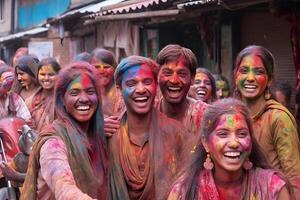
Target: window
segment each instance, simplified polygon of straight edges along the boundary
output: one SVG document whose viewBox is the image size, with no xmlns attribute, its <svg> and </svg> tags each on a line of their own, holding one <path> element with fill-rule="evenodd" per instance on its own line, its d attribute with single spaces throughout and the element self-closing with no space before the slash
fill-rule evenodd
<svg viewBox="0 0 300 200">
<path fill-rule="evenodd" d="M 0 0 L 0 22 L 4 21 L 4 0 Z"/>
</svg>

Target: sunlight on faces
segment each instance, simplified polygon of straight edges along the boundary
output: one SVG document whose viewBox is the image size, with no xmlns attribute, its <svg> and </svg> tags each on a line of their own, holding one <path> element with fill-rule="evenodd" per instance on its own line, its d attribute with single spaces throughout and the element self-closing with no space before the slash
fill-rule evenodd
<svg viewBox="0 0 300 200">
<path fill-rule="evenodd" d="M 229 87 L 226 83 L 225 81 L 221 80 L 217 80 L 216 83 L 217 95 L 218 99 L 229 97 Z"/>
<path fill-rule="evenodd" d="M 27 88 L 25 89 L 29 88 L 29 87 L 33 82 L 33 77 L 31 76 L 27 73 L 23 71 L 18 68 L 16 68 L 17 79 L 23 88 Z"/>
<path fill-rule="evenodd" d="M 14 79 L 14 75 L 13 72 L 4 72 L 0 77 L 0 94 L 1 96 L 6 94 L 11 90 L 13 83 Z"/>
<path fill-rule="evenodd" d="M 114 67 L 97 59 L 98 58 L 93 57 L 92 60 L 91 64 L 98 70 L 100 79 L 100 82 L 103 87 L 109 86 L 109 85 L 113 80 L 114 73 L 115 69 Z"/>
<path fill-rule="evenodd" d="M 45 65 L 41 67 L 38 73 L 38 78 L 39 82 L 43 89 L 49 90 L 53 89 L 54 86 L 57 79 L 57 74 L 51 65 Z"/>
<path fill-rule="evenodd" d="M 160 89 L 164 98 L 167 102 L 176 104 L 181 102 L 185 99 L 188 92 L 189 91 L 192 80 L 191 74 L 189 68 L 185 66 L 185 62 L 182 58 L 178 61 L 172 61 L 167 63 L 162 66 L 159 72 L 158 79 Z"/>
<path fill-rule="evenodd" d="M 140 115 L 147 114 L 152 107 L 153 103 L 156 93 L 157 84 L 156 84 L 154 75 L 150 68 L 146 65 L 138 65 L 133 67 L 132 67 L 123 73 L 122 77 L 121 88 L 123 97 L 128 111 Z"/>
<path fill-rule="evenodd" d="M 191 87 L 193 91 L 195 94 L 196 99 L 201 100 L 205 102 L 207 102 L 211 99 L 212 93 L 212 89 L 211 82 L 209 78 L 205 73 L 199 72 L 197 74 L 196 72 L 194 83 Z"/>
<path fill-rule="evenodd" d="M 66 93 L 64 95 L 63 99 L 66 110 L 77 122 L 87 122 L 90 120 L 97 108 L 98 102 L 98 100 L 95 86 L 87 74 L 82 74 L 76 78 L 68 85 Z"/>
<path fill-rule="evenodd" d="M 248 99 L 256 99 L 263 95 L 265 90 L 267 86 L 270 86 L 271 82 L 268 77 L 266 70 L 262 61 L 258 56 L 254 55 L 249 55 L 245 57 L 244 57 L 240 64 L 235 78 L 237 87 L 241 94 L 243 98 Z"/>
<path fill-rule="evenodd" d="M 209 136 L 208 141 L 204 141 L 205 148 L 210 154 L 214 163 L 216 172 L 220 172 L 223 171 L 231 173 L 232 172 L 239 172 L 242 168 L 243 164 L 248 156 L 249 156 L 252 148 L 251 138 L 248 126 L 244 117 L 239 112 L 234 114 L 225 114 L 221 116 L 215 129 Z"/>
</svg>

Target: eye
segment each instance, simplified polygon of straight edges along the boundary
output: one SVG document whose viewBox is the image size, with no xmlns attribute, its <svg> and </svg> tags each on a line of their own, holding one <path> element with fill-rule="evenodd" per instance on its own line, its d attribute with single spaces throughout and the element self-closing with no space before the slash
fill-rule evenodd
<svg viewBox="0 0 300 200">
<path fill-rule="evenodd" d="M 152 79 L 146 79 L 143 81 L 145 85 L 151 85 L 153 81 Z"/>
<path fill-rule="evenodd" d="M 69 94 L 72 96 L 77 96 L 80 92 L 81 91 L 77 89 L 73 89 L 69 91 Z"/>
<path fill-rule="evenodd" d="M 104 69 L 108 69 L 112 67 L 110 65 L 106 65 L 105 64 Z"/>
<path fill-rule="evenodd" d="M 228 134 L 229 133 L 225 130 L 221 130 L 217 131 L 216 135 L 221 138 L 226 138 Z"/>
<path fill-rule="evenodd" d="M 249 71 L 249 69 L 245 67 L 241 67 L 239 70 L 239 72 L 243 74 L 247 74 Z"/>
<path fill-rule="evenodd" d="M 137 81 L 133 80 L 128 80 L 127 82 L 126 80 L 126 85 L 130 87 L 132 87 L 136 85 L 137 83 Z"/>
<path fill-rule="evenodd" d="M 237 134 L 238 137 L 243 138 L 247 137 L 249 135 L 249 131 L 247 130 L 239 130 Z"/>
<path fill-rule="evenodd" d="M 206 85 L 211 85 L 211 82 L 209 80 L 205 80 L 204 83 Z"/>
<path fill-rule="evenodd" d="M 171 76 L 172 75 L 172 71 L 167 69 L 165 69 L 164 71 L 163 69 L 163 74 L 166 76 Z"/>
<path fill-rule="evenodd" d="M 197 80 L 199 79 L 195 80 L 194 84 L 200 84 L 201 82 L 201 80 Z"/>
<path fill-rule="evenodd" d="M 180 77 L 186 77 L 187 76 L 187 72 L 185 71 L 179 71 L 178 74 Z"/>
<path fill-rule="evenodd" d="M 266 74 L 266 71 L 262 68 L 258 68 L 254 69 L 255 74 L 258 75 L 262 75 Z"/>
<path fill-rule="evenodd" d="M 92 95 L 94 95 L 96 93 L 96 89 L 94 88 L 90 88 L 87 90 L 87 94 Z"/>
</svg>

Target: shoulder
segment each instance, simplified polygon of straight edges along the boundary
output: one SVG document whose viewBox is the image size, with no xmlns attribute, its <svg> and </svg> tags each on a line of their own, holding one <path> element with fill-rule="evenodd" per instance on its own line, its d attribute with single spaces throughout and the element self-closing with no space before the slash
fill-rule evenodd
<svg viewBox="0 0 300 200">
<path fill-rule="evenodd" d="M 167 130 L 170 130 L 183 128 L 183 127 L 182 123 L 174 119 L 168 117 L 163 113 L 156 109 L 155 108 L 156 115 L 160 128 Z"/>
</svg>

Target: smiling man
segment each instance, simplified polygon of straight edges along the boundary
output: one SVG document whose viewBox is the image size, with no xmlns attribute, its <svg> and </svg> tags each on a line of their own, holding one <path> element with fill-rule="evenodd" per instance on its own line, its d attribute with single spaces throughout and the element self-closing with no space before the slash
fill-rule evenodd
<svg viewBox="0 0 300 200">
<path fill-rule="evenodd" d="M 200 123 L 203 113 L 207 106 L 207 104 L 201 101 L 197 101 L 187 98 L 187 94 L 194 79 L 196 71 L 198 65 L 196 57 L 193 52 L 189 49 L 182 47 L 179 45 L 170 44 L 163 48 L 159 53 L 157 57 L 157 61 L 160 66 L 160 69 L 158 77 L 158 81 L 162 95 L 162 96 L 156 103 L 156 108 L 165 114 L 170 118 L 180 121 L 186 128 L 189 133 L 192 133 L 193 137 L 192 138 L 196 137 L 200 127 Z"/>
<path fill-rule="evenodd" d="M 125 200 L 134 199 L 144 200 L 149 199 L 166 199 L 174 177 L 177 174 L 180 160 L 182 141 L 180 131 L 180 124 L 175 120 L 169 118 L 155 109 L 153 105 L 157 88 L 157 78 L 158 67 L 156 63 L 150 59 L 139 56 L 131 56 L 121 61 L 116 69 L 115 74 L 116 83 L 122 94 L 126 107 L 127 111 L 121 118 L 121 126 L 117 133 L 112 136 L 109 140 L 109 147 L 111 166 L 109 173 L 109 178 L 110 198 L 114 200 L 121 199 Z"/>
</svg>

